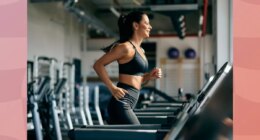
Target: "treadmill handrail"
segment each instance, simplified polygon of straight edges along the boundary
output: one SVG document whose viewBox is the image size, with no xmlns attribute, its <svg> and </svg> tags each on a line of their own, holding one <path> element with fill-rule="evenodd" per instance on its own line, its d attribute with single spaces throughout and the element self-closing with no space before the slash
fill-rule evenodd
<svg viewBox="0 0 260 140">
<path fill-rule="evenodd" d="M 185 103 L 188 101 L 179 101 L 175 99 L 163 92 L 153 87 L 143 87 L 142 90 L 146 90 L 153 91 L 155 93 L 168 101 L 173 102 Z"/>
</svg>

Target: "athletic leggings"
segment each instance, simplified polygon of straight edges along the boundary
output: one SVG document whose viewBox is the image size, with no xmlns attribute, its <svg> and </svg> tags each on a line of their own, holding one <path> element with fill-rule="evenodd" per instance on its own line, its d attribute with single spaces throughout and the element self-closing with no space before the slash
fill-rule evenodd
<svg viewBox="0 0 260 140">
<path fill-rule="evenodd" d="M 140 124 L 140 123 L 137 117 L 133 111 L 134 108 L 137 102 L 139 95 L 139 90 L 129 85 L 122 83 L 119 82 L 116 86 L 124 89 L 128 91 L 123 98 L 119 99 L 119 101 L 117 100 L 112 96 L 108 105 L 108 110 L 109 118 L 108 123 L 111 124 Z"/>
</svg>

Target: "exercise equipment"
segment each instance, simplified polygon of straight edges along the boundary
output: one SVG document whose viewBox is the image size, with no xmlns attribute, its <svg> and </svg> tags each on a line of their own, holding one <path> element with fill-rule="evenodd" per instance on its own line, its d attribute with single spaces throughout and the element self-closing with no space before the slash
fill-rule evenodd
<svg viewBox="0 0 260 140">
<path fill-rule="evenodd" d="M 181 134 L 185 134 L 181 132 L 186 124 L 188 119 L 196 112 L 200 113 L 202 111 L 208 106 L 210 105 L 210 102 L 214 101 L 211 97 L 218 97 L 220 94 L 222 98 L 226 98 L 223 100 L 219 100 L 212 104 L 222 104 L 222 101 L 225 101 L 227 107 L 226 111 L 230 111 L 232 108 L 232 102 L 229 101 L 232 100 L 232 70 L 230 69 L 231 65 L 225 65 L 225 67 L 220 70 L 211 82 L 207 83 L 201 91 L 201 93 L 193 100 L 185 106 L 185 110 L 178 118 L 177 124 L 176 122 L 169 133 L 168 130 L 155 129 L 153 130 L 139 129 L 135 130 L 127 129 L 113 129 L 115 128 L 109 129 L 110 128 L 94 129 L 93 127 L 89 129 L 75 129 L 69 132 L 69 136 L 71 140 L 92 139 L 100 140 L 104 138 L 108 140 L 122 139 L 123 136 L 125 140 L 132 139 L 150 139 L 154 140 L 159 139 L 173 140 L 177 139 L 181 139 L 183 137 L 177 137 Z M 200 109 L 201 111 L 196 111 Z M 221 113 L 224 114 L 226 113 Z"/>
<path fill-rule="evenodd" d="M 140 97 L 137 104 L 136 108 L 139 109 L 155 107 L 179 107 L 181 109 L 182 106 L 189 101 L 185 100 L 181 100 L 176 98 L 174 98 L 159 90 L 153 87 L 145 87 L 141 90 L 140 95 Z"/>
<path fill-rule="evenodd" d="M 175 59 L 179 58 L 180 53 L 178 49 L 176 47 L 172 47 L 168 49 L 167 53 L 169 58 L 171 59 Z"/>
<path fill-rule="evenodd" d="M 213 80 L 213 84 L 207 86 L 211 88 L 205 88 L 197 99 L 200 104 L 196 104 L 197 108 L 189 112 L 194 112 L 191 117 L 184 116 L 179 120 L 178 124 L 174 129 L 174 130 L 169 133 L 165 139 L 177 140 L 181 139 L 185 140 L 194 139 L 216 139 L 221 130 L 219 129 L 224 126 L 219 125 L 226 117 L 230 117 L 233 111 L 232 107 L 233 101 L 232 103 L 233 93 L 233 70 L 232 66 L 227 63 L 225 63 L 215 76 Z M 230 130 L 229 133 L 233 133 Z"/>
<path fill-rule="evenodd" d="M 97 86 L 96 85 L 95 90 L 94 94 L 95 92 L 94 99 L 95 97 L 94 101 L 95 99 L 94 105 L 95 109 L 98 119 L 98 121 L 100 125 L 104 125 L 104 124 L 100 110 L 99 103 L 99 87 Z"/>
<path fill-rule="evenodd" d="M 193 59 L 196 58 L 196 51 L 194 49 L 190 48 L 189 48 L 185 50 L 184 54 L 185 58 L 189 59 Z"/>
<path fill-rule="evenodd" d="M 56 89 L 57 87 L 58 89 L 54 91 L 56 100 L 57 102 L 57 111 L 59 118 L 60 122 L 60 126 L 62 130 L 71 129 L 73 129 L 73 126 L 71 116 L 71 102 L 70 104 L 71 98 L 71 93 L 73 92 L 70 87 L 71 81 L 70 73 L 68 67 L 65 67 L 69 64 L 62 62 L 61 62 L 57 64 L 57 70 L 58 76 L 55 85 Z"/>
<path fill-rule="evenodd" d="M 170 124 L 174 124 L 172 123 L 176 122 L 177 118 L 177 116 L 173 115 L 167 115 L 169 116 L 162 115 L 160 116 L 137 116 L 139 121 L 140 121 L 141 124 L 165 124 L 163 125 Z"/>
<path fill-rule="evenodd" d="M 50 93 L 49 89 L 48 91 L 48 87 L 50 80 L 50 78 L 48 77 L 42 77 L 39 81 L 38 87 L 37 91 L 34 91 L 32 87 L 36 84 L 34 81 L 29 83 L 28 86 L 28 90 L 27 88 L 28 94 L 27 93 L 28 103 L 28 112 L 29 110 L 32 114 L 33 123 L 34 129 L 34 133 L 32 131 L 28 131 L 28 134 L 32 136 L 28 136 L 28 139 L 33 139 L 42 140 L 43 138 L 42 130 L 41 128 L 42 126 L 40 118 L 39 109 L 39 101 L 40 103 L 43 99 L 44 95 Z M 31 133 L 32 133 L 34 134 L 30 134 Z"/>
<path fill-rule="evenodd" d="M 43 56 L 37 56 L 34 58 L 34 62 L 27 62 L 28 64 L 27 70 L 28 74 L 28 99 L 27 104 L 28 108 L 27 115 L 27 124 L 28 139 L 35 139 L 40 140 L 44 139 L 53 140 L 61 140 L 63 136 L 67 136 L 68 130 L 72 130 L 75 126 L 94 125 L 91 115 L 89 104 L 89 90 L 88 86 L 79 86 L 79 95 L 77 100 L 79 104 L 78 109 L 74 105 L 74 98 L 75 78 L 74 73 L 75 71 L 74 64 L 67 62 L 58 61 L 57 59 Z M 99 105 L 99 88 L 97 85 L 93 94 L 94 97 L 93 106 L 94 111 L 97 116 L 98 124 L 103 125 L 104 124 L 100 110 Z M 74 122 L 78 122 L 77 124 Z"/>
<path fill-rule="evenodd" d="M 27 61 L 27 84 L 32 82 L 33 80 L 33 75 L 32 77 L 33 73 L 33 62 L 31 61 Z"/>
<path fill-rule="evenodd" d="M 59 71 L 59 77 L 62 78 L 66 78 L 67 80 L 66 84 L 65 82 L 64 92 L 61 94 L 60 95 L 60 100 L 64 102 L 61 102 L 60 106 L 62 110 L 63 114 L 63 118 L 65 118 L 66 126 L 63 128 L 68 129 L 73 129 L 73 122 L 71 116 L 71 114 L 77 112 L 75 111 L 74 102 L 74 94 L 75 76 L 74 71 L 75 73 L 75 68 L 73 64 L 68 62 L 63 62 L 65 63 L 61 63 Z M 84 115 L 83 118 L 81 115 L 83 123 L 85 123 L 86 124 Z"/>
<path fill-rule="evenodd" d="M 136 112 L 134 113 L 138 116 L 171 116 L 175 114 L 171 112 L 170 112 Z"/>
<path fill-rule="evenodd" d="M 84 112 L 87 117 L 89 125 L 93 125 L 93 122 L 90 110 L 89 103 L 89 87 L 87 86 L 83 87 L 82 86 L 82 90 L 86 91 L 84 93 Z"/>
<path fill-rule="evenodd" d="M 139 128 L 146 129 L 167 129 L 169 128 L 168 125 L 160 124 L 144 124 L 140 125 L 103 125 L 89 126 L 85 126 L 81 127 L 82 129 L 87 128 L 91 128 L 100 129 L 98 128 L 103 129 L 101 128 L 105 129 L 103 128 L 112 129 L 141 129 Z"/>
<path fill-rule="evenodd" d="M 44 57 L 40 57 L 36 56 L 33 63 L 33 84 L 29 84 L 28 86 L 33 86 L 28 91 L 29 95 L 28 96 L 28 100 L 33 119 L 34 119 L 34 125 L 35 129 L 36 137 L 37 140 L 46 139 L 50 139 L 61 140 L 62 138 L 61 134 L 59 121 L 58 116 L 56 103 L 55 92 L 60 92 L 61 87 L 59 87 L 64 85 L 64 81 L 59 81 L 55 87 L 55 81 L 54 81 L 56 77 L 55 74 L 57 60 L 53 58 Z"/>
<path fill-rule="evenodd" d="M 140 92 L 140 97 L 138 102 L 138 106 L 141 106 L 143 104 L 147 104 L 152 102 L 159 103 L 173 103 L 180 104 L 188 102 L 186 101 L 179 100 L 170 96 L 164 92 L 153 87 L 143 87 Z"/>
</svg>

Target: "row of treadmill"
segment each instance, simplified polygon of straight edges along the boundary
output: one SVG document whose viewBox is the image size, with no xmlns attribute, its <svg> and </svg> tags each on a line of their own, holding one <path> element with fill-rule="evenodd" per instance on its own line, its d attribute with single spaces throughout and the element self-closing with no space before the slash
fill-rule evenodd
<svg viewBox="0 0 260 140">
<path fill-rule="evenodd" d="M 59 61 L 55 58 L 52 58 L 44 56 L 35 56 L 34 61 L 27 61 L 27 98 L 27 138 L 29 139 L 36 140 L 34 139 L 40 140 L 44 139 L 49 140 L 60 140 L 68 137 L 67 132 L 75 127 L 90 125 L 104 125 L 104 123 L 99 105 L 100 103 L 99 99 L 104 97 L 99 97 L 100 93 L 100 87 L 97 85 L 95 85 L 93 93 L 90 93 L 90 89 L 88 85 L 84 84 L 75 84 L 75 67 L 73 63 L 67 62 Z"/>
<path fill-rule="evenodd" d="M 142 125 L 107 125 L 106 123 L 90 124 L 88 118 L 86 123 L 82 123 L 66 129 L 61 129 L 60 127 L 59 112 L 56 111 L 57 105 L 56 94 L 61 89 L 53 88 L 50 85 L 49 78 L 45 78 L 41 83 L 45 82 L 44 86 L 39 86 L 35 93 L 33 88 L 37 81 L 28 82 L 28 91 L 31 91 L 30 96 L 27 100 L 32 100 L 29 109 L 32 113 L 33 121 L 42 124 L 35 127 L 31 133 L 27 138 L 41 140 L 43 139 L 50 140 L 54 139 L 57 140 L 67 139 L 74 140 L 153 140 L 215 140 L 224 137 L 228 139 L 232 139 L 232 127 L 226 126 L 223 122 L 227 117 L 232 119 L 233 89 L 233 70 L 232 65 L 226 62 L 215 75 L 211 77 L 195 97 L 188 101 L 178 101 L 174 100 L 162 101 L 147 101 L 142 103 L 145 108 L 133 109 L 141 124 Z M 37 96 L 37 100 L 41 100 L 41 104 L 44 104 L 44 107 L 40 107 L 39 102 L 34 102 L 36 94 Z M 44 111 L 38 111 L 45 107 Z M 50 59 L 44 58 L 49 61 Z"/>
</svg>

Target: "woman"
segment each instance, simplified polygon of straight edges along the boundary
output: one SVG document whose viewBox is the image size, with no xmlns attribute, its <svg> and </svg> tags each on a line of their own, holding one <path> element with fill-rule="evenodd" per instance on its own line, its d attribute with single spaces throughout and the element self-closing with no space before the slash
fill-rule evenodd
<svg viewBox="0 0 260 140">
<path fill-rule="evenodd" d="M 97 60 L 93 67 L 96 72 L 111 92 L 113 97 L 112 97 L 108 106 L 109 121 L 107 122 L 110 124 L 141 124 L 133 111 L 133 109 L 137 102 L 142 83 L 147 82 L 145 81 L 156 79 L 161 77 L 161 68 L 156 68 L 148 73 L 148 63 L 143 50 L 140 46 L 144 38 L 149 37 L 150 32 L 152 28 L 149 22 L 149 18 L 146 14 L 141 12 L 136 11 L 128 14 L 124 16 L 120 16 L 118 23 L 119 29 L 120 39 L 103 50 L 107 53 Z M 104 67 L 114 61 L 117 61 L 119 65 L 119 81 L 116 87 L 110 79 Z"/>
</svg>

